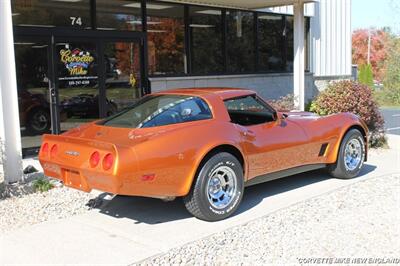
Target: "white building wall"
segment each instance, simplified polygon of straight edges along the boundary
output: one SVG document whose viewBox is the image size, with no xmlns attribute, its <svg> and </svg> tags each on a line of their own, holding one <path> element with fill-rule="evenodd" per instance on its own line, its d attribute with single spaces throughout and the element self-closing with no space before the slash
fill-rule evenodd
<svg viewBox="0 0 400 266">
<path fill-rule="evenodd" d="M 310 52 L 311 71 L 318 77 L 342 77 L 351 76 L 352 72 L 351 43 L 351 0 L 321 0 L 314 4 L 314 15 L 311 19 L 311 27 L 310 31 L 311 37 L 311 54 Z"/>
<path fill-rule="evenodd" d="M 293 6 L 291 5 L 287 6 L 282 6 L 260 9 L 260 11 L 271 12 L 282 14 L 294 15 L 293 14 Z M 314 14 L 314 3 L 306 3 L 304 7 L 304 12 L 305 16 L 313 16 Z"/>
<path fill-rule="evenodd" d="M 318 2 L 305 4 L 305 10 L 304 14 L 311 17 L 310 34 L 310 69 L 315 75 L 315 77 L 343 77 L 350 76 L 352 72 L 351 60 L 351 0 L 319 0 Z M 261 9 L 264 11 L 286 14 L 293 14 L 293 6 L 282 6 L 273 8 Z"/>
</svg>

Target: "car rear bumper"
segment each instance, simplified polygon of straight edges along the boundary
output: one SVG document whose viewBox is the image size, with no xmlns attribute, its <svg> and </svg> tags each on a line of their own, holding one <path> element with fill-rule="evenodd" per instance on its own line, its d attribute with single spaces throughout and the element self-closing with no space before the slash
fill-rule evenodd
<svg viewBox="0 0 400 266">
<path fill-rule="evenodd" d="M 72 168 L 68 166 L 59 165 L 51 162 L 42 161 L 42 166 L 44 170 L 44 174 L 51 177 L 59 180 L 63 182 L 65 186 L 80 190 L 82 191 L 89 192 L 93 189 L 95 189 L 115 194 L 120 194 L 123 187 L 122 181 L 117 177 L 113 175 L 105 173 L 99 173 L 99 172 L 82 169 Z"/>
</svg>

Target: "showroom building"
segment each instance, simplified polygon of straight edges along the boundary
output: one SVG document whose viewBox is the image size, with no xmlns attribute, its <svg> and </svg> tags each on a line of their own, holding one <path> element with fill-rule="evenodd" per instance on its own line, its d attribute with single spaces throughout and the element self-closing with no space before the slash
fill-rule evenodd
<svg viewBox="0 0 400 266">
<path fill-rule="evenodd" d="M 11 49 L 2 49 L 4 55 L 0 62 L 3 67 L 0 71 L 2 123 L 0 133 L 8 158 L 28 157 L 37 154 L 42 134 L 47 133 L 59 134 L 80 124 L 108 116 L 124 108 L 145 94 L 171 88 L 224 86 L 255 89 L 264 98 L 277 98 L 294 92 L 300 110 L 330 80 L 349 78 L 351 74 L 350 0 L 321 1 L 282 0 L 226 1 L 222 0 L 182 1 L 84 0 L 5 0 L 1 7 L 1 31 L 7 31 L 6 7 L 11 3 Z M 6 78 L 15 65 L 16 88 L 12 94 Z M 15 52 L 12 60 L 7 61 L 7 50 Z M 12 132 L 12 128 L 19 128 L 18 133 Z M 11 67 L 4 66 L 12 61 Z"/>
</svg>

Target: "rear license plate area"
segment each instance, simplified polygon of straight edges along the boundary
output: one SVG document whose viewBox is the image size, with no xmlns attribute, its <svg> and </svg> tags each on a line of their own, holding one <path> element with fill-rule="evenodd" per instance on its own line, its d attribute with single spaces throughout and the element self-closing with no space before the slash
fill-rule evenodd
<svg viewBox="0 0 400 266">
<path fill-rule="evenodd" d="M 82 186 L 82 181 L 80 173 L 78 171 L 66 169 L 63 169 L 64 175 L 65 185 L 67 185 L 67 186 L 79 189 L 83 189 Z"/>
</svg>

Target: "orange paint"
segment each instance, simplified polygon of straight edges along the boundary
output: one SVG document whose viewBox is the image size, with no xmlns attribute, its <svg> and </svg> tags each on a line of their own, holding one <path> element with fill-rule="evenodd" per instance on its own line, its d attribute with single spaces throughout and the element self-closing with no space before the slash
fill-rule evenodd
<svg viewBox="0 0 400 266">
<path fill-rule="evenodd" d="M 303 165 L 321 163 L 328 164 L 336 161 L 341 139 L 350 127 L 357 126 L 367 132 L 366 126 L 357 116 L 347 113 L 338 114 L 322 117 L 307 113 L 288 113 L 287 119 L 279 112 L 276 121 L 250 126 L 242 126 L 231 122 L 223 100 L 253 94 L 253 91 L 240 89 L 204 88 L 200 89 L 180 89 L 162 92 L 156 94 L 172 94 L 196 96 L 202 98 L 209 106 L 213 115 L 211 119 L 147 128 L 118 128 L 99 125 L 93 122 L 59 135 L 43 135 L 43 148 L 39 152 L 39 159 L 46 175 L 62 180 L 65 185 L 85 191 L 96 189 L 117 194 L 157 197 L 184 196 L 189 192 L 197 170 L 203 158 L 213 149 L 222 145 L 230 145 L 240 151 L 244 160 L 245 179 L 249 180 L 257 176 Z M 329 144 L 324 156 L 318 156 L 322 144 Z M 55 152 L 50 148 L 57 144 Z"/>
</svg>

